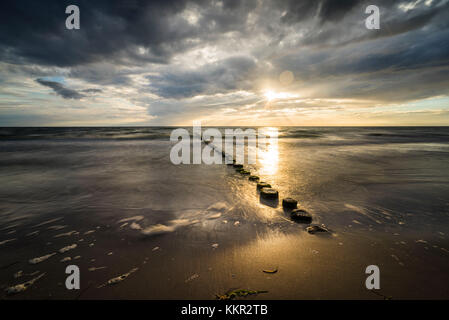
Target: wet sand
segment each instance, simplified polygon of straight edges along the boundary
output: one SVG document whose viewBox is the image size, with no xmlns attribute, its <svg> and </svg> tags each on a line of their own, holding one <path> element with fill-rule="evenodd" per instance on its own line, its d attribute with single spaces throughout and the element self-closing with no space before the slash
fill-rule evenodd
<svg viewBox="0 0 449 320">
<path fill-rule="evenodd" d="M 367 239 L 361 234 L 310 235 L 297 225 L 297 232 L 290 232 L 258 230 L 252 225 L 241 224 L 236 226 L 228 224 L 224 228 L 214 227 L 214 232 L 197 232 L 194 227 L 188 227 L 181 232 L 144 238 L 133 233 L 124 232 L 117 238 L 117 226 L 102 226 L 89 236 L 77 235 L 64 243 L 77 243 L 78 247 L 64 254 L 58 254 L 41 263 L 34 265 L 23 263 L 23 254 L 18 246 L 9 253 L 9 261 L 20 261 L 16 264 L 2 268 L 2 283 L 14 284 L 33 277 L 25 276 L 13 280 L 13 273 L 19 269 L 28 274 L 38 271 L 47 273 L 28 290 L 20 294 L 5 296 L 9 299 L 37 298 L 43 299 L 214 299 L 216 294 L 222 294 L 231 289 L 265 290 L 269 292 L 246 299 L 380 299 L 387 297 L 395 299 L 440 299 L 449 297 L 448 286 L 449 276 L 444 266 L 448 259 L 447 255 L 442 255 L 434 245 L 443 246 L 448 242 L 442 240 L 409 248 L 395 241 L 395 236 L 378 239 Z M 381 271 L 381 289 L 375 295 L 364 287 L 365 276 L 364 271 L 369 264 L 377 264 Z M 64 268 L 70 264 L 79 265 L 81 272 L 81 291 L 66 291 Z M 129 272 L 134 268 L 139 268 L 119 284 L 100 287 L 110 279 Z M 62 246 L 51 244 L 44 251 L 38 244 L 33 252 L 51 252 Z M 61 258 L 68 256 L 74 257 L 81 253 L 80 259 L 62 263 Z M 275 274 L 267 274 L 262 270 L 277 270 Z"/>
<path fill-rule="evenodd" d="M 2 299 L 213 299 L 231 289 L 243 289 L 269 291 L 245 299 L 448 299 L 449 231 L 447 146 L 441 143 L 377 145 L 347 143 L 324 147 L 320 140 L 298 142 L 297 138 L 281 140 L 277 150 L 268 150 L 259 164 L 247 167 L 279 191 L 281 199 L 286 196 L 298 199 L 300 207 L 311 213 L 314 224 L 324 224 L 332 230 L 330 234 L 310 234 L 305 231 L 307 225 L 293 222 L 278 204 L 261 202 L 255 184 L 227 165 L 174 166 L 167 158 L 170 145 L 166 140 L 150 141 L 77 140 L 73 141 L 13 141 L 3 144 L 0 177 L 3 183 L 0 187 L 0 282 Z M 374 293 L 365 288 L 365 267 L 373 264 L 379 266 L 381 289 Z M 65 268 L 71 264 L 79 266 L 81 273 L 81 290 L 67 290 Z M 32 281 L 27 290 L 14 294 L 7 294 L 5 289 Z M 124 279 L 112 285 L 107 282 L 122 275 Z M 267 274 L 262 270 L 278 270 Z"/>
</svg>

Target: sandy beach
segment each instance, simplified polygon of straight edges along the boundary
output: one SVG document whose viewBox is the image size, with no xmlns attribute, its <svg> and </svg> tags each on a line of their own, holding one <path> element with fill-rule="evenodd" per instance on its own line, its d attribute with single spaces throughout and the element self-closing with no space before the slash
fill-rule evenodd
<svg viewBox="0 0 449 320">
<path fill-rule="evenodd" d="M 254 182 L 227 165 L 173 165 L 168 158 L 171 144 L 168 138 L 171 128 L 35 129 L 2 129 L 2 145 L 0 163 L 0 281 L 3 299 L 213 299 L 231 290 L 242 289 L 265 291 L 245 299 L 449 299 L 447 266 L 449 261 L 449 206 L 447 195 L 449 190 L 447 128 L 309 128 L 281 127 L 278 147 L 265 149 L 255 165 L 244 166 L 279 191 L 279 198 L 291 197 L 297 199 L 300 207 L 312 214 L 312 224 L 325 225 L 331 232 L 312 235 L 305 230 L 308 225 L 294 222 L 280 204 L 267 205 L 261 201 Z M 381 273 L 381 289 L 375 292 L 365 289 L 365 268 L 369 265 L 378 265 Z M 65 287 L 65 267 L 71 264 L 79 266 L 81 273 L 81 289 L 69 291 Z M 38 278 L 27 289 L 17 294 L 7 294 L 5 289 Z M 108 280 L 125 275 L 118 284 L 109 284 Z"/>
</svg>

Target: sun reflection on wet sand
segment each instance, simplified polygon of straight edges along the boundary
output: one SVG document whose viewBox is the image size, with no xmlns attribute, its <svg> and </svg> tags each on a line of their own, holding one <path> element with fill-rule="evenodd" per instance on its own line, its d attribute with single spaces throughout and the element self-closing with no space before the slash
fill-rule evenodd
<svg viewBox="0 0 449 320">
<path fill-rule="evenodd" d="M 260 134 L 261 133 L 268 137 L 265 139 L 259 137 L 258 152 L 257 156 L 260 167 L 260 174 L 273 175 L 277 173 L 279 160 L 278 140 L 278 128 L 268 127 L 260 130 Z"/>
</svg>

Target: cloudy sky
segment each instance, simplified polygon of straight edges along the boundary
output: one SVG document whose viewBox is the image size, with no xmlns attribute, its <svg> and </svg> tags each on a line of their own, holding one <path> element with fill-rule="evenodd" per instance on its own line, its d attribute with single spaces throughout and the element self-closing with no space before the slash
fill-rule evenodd
<svg viewBox="0 0 449 320">
<path fill-rule="evenodd" d="M 273 0 L 219 1 L 215 0 L 147 1 L 79 1 L 31 1 L 2 1 L 0 8 L 0 126 L 46 126 L 191 125 L 193 120 L 199 120 L 208 125 L 449 125 L 449 0 L 360 1 L 356 0 Z M 368 30 L 365 26 L 365 9 L 370 3 L 380 7 L 380 30 Z M 71 4 L 80 6 L 80 30 L 67 30 L 65 8 Z"/>
</svg>

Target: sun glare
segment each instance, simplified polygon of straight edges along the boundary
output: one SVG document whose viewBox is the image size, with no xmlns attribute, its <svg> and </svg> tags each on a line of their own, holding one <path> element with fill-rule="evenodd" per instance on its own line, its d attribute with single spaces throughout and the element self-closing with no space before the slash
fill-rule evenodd
<svg viewBox="0 0 449 320">
<path fill-rule="evenodd" d="M 271 90 L 266 90 L 268 91 L 265 91 L 264 95 L 267 100 L 270 101 L 271 101 L 276 98 L 276 94 L 275 92 Z"/>
<path fill-rule="evenodd" d="M 288 93 L 286 92 L 276 92 L 272 90 L 267 90 L 265 91 L 264 92 L 264 97 L 265 97 L 267 101 L 272 101 L 276 99 L 285 99 L 295 97 L 298 95 Z"/>
</svg>

